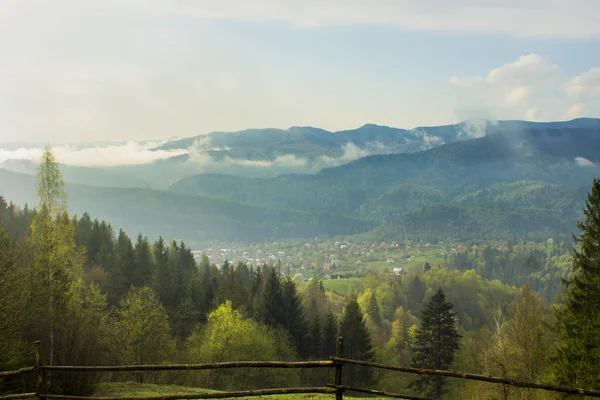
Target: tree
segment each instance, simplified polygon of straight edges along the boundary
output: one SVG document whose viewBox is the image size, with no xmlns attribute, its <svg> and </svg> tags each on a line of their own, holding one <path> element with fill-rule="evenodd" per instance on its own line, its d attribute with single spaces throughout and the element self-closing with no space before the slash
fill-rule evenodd
<svg viewBox="0 0 600 400">
<path fill-rule="evenodd" d="M 270 268 L 264 271 L 265 275 L 265 287 L 263 293 L 263 301 L 261 310 L 262 320 L 265 324 L 272 327 L 276 327 L 281 324 L 284 319 L 282 306 L 283 298 L 281 282 L 279 274 L 275 268 Z"/>
<path fill-rule="evenodd" d="M 17 270 L 17 264 L 14 250 L 10 238 L 1 223 L 0 226 L 0 311 L 0 351 L 0 369 L 7 369 L 19 367 L 19 336 L 20 318 L 22 311 L 19 292 L 20 292 L 22 281 Z"/>
<path fill-rule="evenodd" d="M 284 281 L 282 287 L 282 319 L 281 324 L 288 333 L 292 341 L 295 346 L 300 357 L 305 358 L 308 356 L 308 350 L 307 339 L 309 332 L 308 325 L 306 320 L 304 307 L 300 297 L 297 292 L 296 285 L 289 275 Z"/>
<path fill-rule="evenodd" d="M 440 288 L 426 304 L 422 314 L 421 324 L 417 331 L 413 351 L 413 366 L 420 368 L 444 370 L 449 368 L 453 361 L 455 353 L 459 347 L 460 336 L 457 331 L 455 314 L 452 310 L 453 305 L 447 301 L 444 291 Z M 412 386 L 421 391 L 426 391 L 428 395 L 439 400 L 444 392 L 445 377 L 426 375 L 413 382 Z"/>
<path fill-rule="evenodd" d="M 112 306 L 117 303 L 121 297 L 125 295 L 129 289 L 133 284 L 133 279 L 135 264 L 135 258 L 133 246 L 131 241 L 127 234 L 122 230 L 120 230 L 115 248 L 114 263 L 108 273 L 109 295 L 109 302 Z"/>
<path fill-rule="evenodd" d="M 141 233 L 137 236 L 137 240 L 133 251 L 134 255 L 134 263 L 132 277 L 132 284 L 139 287 L 150 284 L 152 277 L 152 255 L 147 237 L 143 237 Z"/>
<path fill-rule="evenodd" d="M 340 336 L 342 336 L 344 341 L 344 356 L 348 358 L 366 361 L 373 361 L 374 357 L 370 333 L 365 322 L 364 317 L 356 298 L 352 298 L 343 310 L 342 317 L 340 323 Z M 344 369 L 344 380 L 347 385 L 356 386 L 369 387 L 373 379 L 372 370 L 371 368 L 352 365 L 347 365 Z"/>
<path fill-rule="evenodd" d="M 165 308 L 151 288 L 147 287 L 137 288 L 133 286 L 121 300 L 116 315 L 115 327 L 116 339 L 118 343 L 117 352 L 121 363 L 128 364 L 148 364 L 165 362 L 169 357 L 174 345 L 172 340 L 168 317 Z M 139 375 L 137 381 L 142 381 Z"/>
<path fill-rule="evenodd" d="M 238 310 L 233 309 L 231 302 L 227 301 L 208 315 L 206 325 L 198 325 L 188 339 L 186 343 L 186 351 L 189 362 L 215 363 L 228 361 L 287 360 L 291 361 L 295 359 L 295 352 L 285 333 L 246 317 Z M 216 369 L 204 374 L 204 380 L 199 383 L 203 387 L 238 390 L 254 387 L 264 387 L 268 386 L 281 387 L 287 385 L 293 385 L 297 378 L 293 371 L 270 371 L 263 369 Z"/>
<path fill-rule="evenodd" d="M 322 341 L 323 341 L 321 349 L 324 357 L 329 357 L 335 355 L 336 342 L 336 338 L 338 333 L 338 322 L 336 318 L 330 310 L 329 310 L 325 318 L 322 331 Z"/>
<path fill-rule="evenodd" d="M 600 322 L 600 179 L 594 179 L 591 191 L 588 195 L 583 212 L 585 220 L 579 221 L 577 226 L 581 232 L 579 236 L 574 236 L 575 248 L 573 252 L 572 274 L 565 282 L 564 302 L 557 312 L 557 317 L 559 322 L 560 342 L 557 355 L 553 363 L 553 370 L 557 383 L 566 385 L 596 389 L 600 388 Z"/>
<path fill-rule="evenodd" d="M 369 301 L 367 309 L 367 314 L 372 317 L 373 322 L 378 326 L 382 325 L 381 324 L 381 319 L 378 302 L 374 291 L 372 291 Z"/>
<path fill-rule="evenodd" d="M 28 284 L 29 314 L 29 325 L 27 331 L 31 334 L 41 334 L 39 328 L 47 332 L 48 364 L 54 364 L 56 336 L 61 327 L 61 322 L 67 319 L 81 281 L 83 260 L 83 255 L 76 244 L 74 226 L 67 213 L 67 199 L 64 182 L 57 162 L 51 149 L 47 147 L 43 153 L 38 173 L 38 191 L 39 204 L 31 225 L 30 243 L 33 253 L 33 261 L 29 269 Z"/>
<path fill-rule="evenodd" d="M 507 320 L 501 315 L 495 317 L 479 356 L 484 374 L 531 381 L 538 381 L 544 375 L 552 345 L 551 331 L 546 328 L 549 311 L 542 301 L 526 284 L 521 290 L 521 295 L 518 301 L 514 303 Z M 512 397 L 533 399 L 544 398 L 544 394 L 537 391 L 529 391 L 525 389 L 513 388 L 507 385 L 491 385 L 482 384 L 478 386 L 478 392 L 493 398 L 492 391 L 496 392 L 502 398 L 508 399 Z"/>
<path fill-rule="evenodd" d="M 309 356 L 315 359 L 320 359 L 322 356 L 322 345 L 323 343 L 322 338 L 322 334 L 320 321 L 318 315 L 316 315 L 310 330 L 309 345 Z"/>
</svg>

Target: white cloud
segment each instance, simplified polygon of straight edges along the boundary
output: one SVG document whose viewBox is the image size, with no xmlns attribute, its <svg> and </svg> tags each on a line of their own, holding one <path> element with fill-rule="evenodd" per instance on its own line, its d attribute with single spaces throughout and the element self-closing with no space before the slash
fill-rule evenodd
<svg viewBox="0 0 600 400">
<path fill-rule="evenodd" d="M 530 121 L 539 121 L 541 118 L 540 112 L 539 108 L 535 107 L 532 107 L 525 112 L 525 118 Z"/>
<path fill-rule="evenodd" d="M 568 109 L 565 115 L 566 119 L 573 119 L 582 117 L 586 115 L 586 110 L 584 105 L 580 103 L 575 103 Z"/>
<path fill-rule="evenodd" d="M 513 106 L 523 102 L 530 93 L 530 88 L 526 87 L 518 87 L 509 91 L 506 96 L 506 104 L 509 106 Z"/>
<path fill-rule="evenodd" d="M 483 76 L 454 77 L 450 78 L 450 84 L 461 96 L 463 106 L 485 106 L 499 119 L 555 120 L 563 116 L 569 119 L 585 116 L 600 115 L 600 101 L 595 101 L 595 97 L 600 100 L 600 68 L 594 68 L 578 76 L 565 78 L 557 65 L 546 58 L 536 54 L 522 55 L 518 60 L 493 69 Z"/>
<path fill-rule="evenodd" d="M 580 167 L 594 167 L 595 165 L 593 162 L 586 158 L 582 157 L 577 157 L 576 156 L 575 161 Z"/>
<path fill-rule="evenodd" d="M 568 95 L 575 96 L 600 96 L 600 67 L 595 67 L 580 75 L 571 78 L 565 86 L 565 90 Z"/>
<path fill-rule="evenodd" d="M 416 129 L 410 132 L 413 133 L 413 134 L 422 138 L 423 142 L 425 148 L 430 148 L 441 145 L 445 143 L 444 139 L 440 137 L 432 135 L 428 135 L 427 132 L 421 129 Z"/>
<path fill-rule="evenodd" d="M 96 147 L 78 148 L 73 146 L 65 145 L 54 146 L 53 150 L 58 162 L 66 165 L 96 167 L 123 165 L 137 165 L 150 163 L 154 161 L 188 153 L 187 150 L 175 150 L 169 151 L 152 149 L 158 144 L 153 142 L 142 144 L 131 141 L 122 144 Z M 0 163 L 9 160 L 26 160 L 38 163 L 44 150 L 41 148 L 20 148 L 15 150 L 10 150 L 0 149 Z"/>
</svg>

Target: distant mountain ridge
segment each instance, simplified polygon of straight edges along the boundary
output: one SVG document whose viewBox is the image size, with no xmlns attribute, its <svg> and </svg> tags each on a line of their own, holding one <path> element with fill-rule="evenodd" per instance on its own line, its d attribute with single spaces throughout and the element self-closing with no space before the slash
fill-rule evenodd
<svg viewBox="0 0 600 400">
<path fill-rule="evenodd" d="M 71 211 L 81 214 L 86 211 L 95 217 L 104 218 L 134 235 L 141 231 L 149 235 L 170 235 L 190 241 L 219 240 L 261 241 L 269 239 L 360 234 L 378 240 L 408 239 L 431 240 L 445 237 L 494 238 L 513 236 L 526 237 L 560 235 L 567 237 L 573 230 L 592 179 L 600 174 L 600 119 L 581 119 L 572 121 L 539 124 L 521 121 L 504 121 L 468 127 L 471 136 L 476 136 L 485 131 L 487 135 L 469 139 L 461 136 L 457 126 L 433 127 L 418 134 L 420 138 L 448 137 L 453 139 L 425 150 L 380 154 L 357 153 L 358 159 L 344 158 L 340 166 L 335 162 L 317 172 L 277 174 L 273 177 L 256 177 L 235 173 L 236 169 L 277 168 L 278 163 L 259 159 L 238 161 L 227 155 L 209 155 L 234 150 L 235 144 L 266 142 L 254 150 L 238 148 L 260 158 L 260 150 L 277 147 L 264 138 L 280 138 L 282 134 L 277 130 L 254 132 L 248 138 L 238 133 L 227 147 L 202 153 L 207 163 L 233 167 L 224 173 L 196 173 L 188 161 L 199 154 L 185 154 L 141 166 L 96 168 L 62 167 L 66 181 L 88 184 L 82 185 L 69 184 Z M 327 149 L 336 143 L 332 137 L 355 137 L 357 143 L 365 143 L 372 138 L 395 137 L 399 130 L 367 124 L 358 130 L 329 133 L 313 128 L 291 128 L 288 147 L 299 149 L 315 146 Z M 21 204 L 35 200 L 33 173 L 36 165 L 22 163 L 31 175 L 22 175 L 0 169 L 0 195 Z M 313 160 L 327 161 L 336 158 L 322 155 Z M 293 154 L 292 161 L 305 158 Z M 156 185 L 164 190 L 148 189 Z M 362 149 L 352 141 L 354 149 Z"/>
<path fill-rule="evenodd" d="M 333 132 L 313 127 L 294 127 L 287 129 L 252 129 L 236 132 L 219 132 L 163 142 L 144 142 L 150 151 L 178 151 L 180 155 L 174 155 L 168 158 L 137 165 L 122 165 L 99 167 L 64 166 L 65 175 L 70 182 L 101 186 L 166 188 L 181 179 L 198 174 L 213 173 L 245 177 L 273 177 L 290 174 L 313 174 L 325 168 L 339 166 L 370 155 L 413 153 L 434 148 L 441 145 L 498 133 L 517 134 L 527 131 L 544 131 L 560 129 L 600 129 L 600 119 L 581 118 L 570 121 L 540 123 L 523 121 L 465 121 L 452 125 L 414 128 L 409 130 L 369 124 L 356 129 Z M 0 167 L 17 172 L 31 173 L 31 166 L 17 160 L 0 160 Z M 94 144 L 80 144 L 79 148 L 88 148 Z"/>
</svg>

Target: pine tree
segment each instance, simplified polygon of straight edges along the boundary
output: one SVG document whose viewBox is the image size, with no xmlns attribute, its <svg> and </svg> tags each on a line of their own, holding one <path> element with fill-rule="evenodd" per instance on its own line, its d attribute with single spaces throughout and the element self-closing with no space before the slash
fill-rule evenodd
<svg viewBox="0 0 600 400">
<path fill-rule="evenodd" d="M 457 331 L 455 314 L 452 310 L 453 306 L 446 298 L 444 291 L 440 288 L 427 303 L 422 313 L 421 324 L 416 334 L 416 339 L 413 348 L 413 366 L 420 368 L 444 370 L 449 368 L 453 361 L 455 353 L 459 347 L 460 336 Z M 411 386 L 426 393 L 436 399 L 440 399 L 444 391 L 445 377 L 426 375 L 414 382 Z"/>
<path fill-rule="evenodd" d="M 132 274 L 132 285 L 139 287 L 148 285 L 151 281 L 152 277 L 152 255 L 147 237 L 143 237 L 139 233 L 134 249 L 134 268 Z"/>
<path fill-rule="evenodd" d="M 578 227 L 581 232 L 579 236 L 574 236 L 575 247 L 573 254 L 572 274 L 565 282 L 565 298 L 564 303 L 557 313 L 560 332 L 560 342 L 557 355 L 553 363 L 553 370 L 557 383 L 566 385 L 596 389 L 600 388 L 600 318 L 600 179 L 594 179 L 591 191 L 588 195 L 583 212 L 586 220 L 578 222 Z"/>
<path fill-rule="evenodd" d="M 329 310 L 325 318 L 322 331 L 322 346 L 321 346 L 323 357 L 330 357 L 335 355 L 336 342 L 336 338 L 338 333 L 338 322 L 336 318 L 330 310 Z"/>
<path fill-rule="evenodd" d="M 317 314 L 310 329 L 310 339 L 309 343 L 310 347 L 309 356 L 315 359 L 320 359 L 322 356 L 322 346 L 323 344 L 321 327 L 320 320 Z"/>
<path fill-rule="evenodd" d="M 108 273 L 109 290 L 108 295 L 109 303 L 115 305 L 120 298 L 126 294 L 133 283 L 133 276 L 135 261 L 133 246 L 131 240 L 123 230 L 120 230 L 115 249 L 114 265 Z"/>
<path fill-rule="evenodd" d="M 344 341 L 344 356 L 347 358 L 365 361 L 373 361 L 374 355 L 371 340 L 371 336 L 365 322 L 364 317 L 356 298 L 352 298 L 344 309 L 340 323 L 340 336 L 342 336 Z M 350 386 L 369 387 L 373 379 L 372 368 L 352 365 L 348 365 L 344 367 L 344 383 Z"/>
<path fill-rule="evenodd" d="M 261 311 L 262 320 L 267 326 L 275 327 L 280 326 L 284 318 L 282 305 L 283 299 L 281 283 L 279 276 L 279 274 L 275 268 L 269 268 L 265 273 L 265 286 L 263 294 L 263 301 Z"/>
<path fill-rule="evenodd" d="M 367 310 L 367 314 L 371 317 L 373 322 L 377 325 L 381 325 L 381 318 L 380 314 L 379 307 L 375 293 L 373 291 L 370 297 L 368 306 Z"/>
<path fill-rule="evenodd" d="M 288 276 L 283 282 L 282 287 L 282 301 L 283 309 L 281 325 L 287 330 L 290 337 L 295 346 L 300 357 L 304 358 L 308 357 L 309 349 L 307 343 L 307 339 L 309 332 L 308 325 L 306 321 L 305 310 L 300 297 L 297 291 L 296 285 L 292 278 Z"/>
</svg>

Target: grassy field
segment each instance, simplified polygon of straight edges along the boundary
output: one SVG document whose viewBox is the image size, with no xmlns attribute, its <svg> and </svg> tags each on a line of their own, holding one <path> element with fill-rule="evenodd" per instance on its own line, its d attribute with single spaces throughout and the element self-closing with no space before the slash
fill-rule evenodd
<svg viewBox="0 0 600 400">
<path fill-rule="evenodd" d="M 214 393 L 217 391 L 198 388 L 172 385 L 165 385 L 143 384 L 132 382 L 114 382 L 110 383 L 100 383 L 96 385 L 93 397 L 114 397 L 137 396 L 154 396 L 198 393 Z M 258 399 L 262 398 L 266 399 L 305 400 L 331 400 L 335 398 L 335 395 L 320 394 L 291 394 L 289 395 L 273 395 L 265 396 L 243 397 L 242 399 Z M 380 398 L 373 397 L 369 397 L 369 400 L 375 400 Z M 360 400 L 358 396 L 351 399 Z"/>
</svg>

